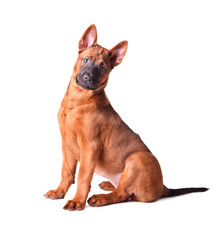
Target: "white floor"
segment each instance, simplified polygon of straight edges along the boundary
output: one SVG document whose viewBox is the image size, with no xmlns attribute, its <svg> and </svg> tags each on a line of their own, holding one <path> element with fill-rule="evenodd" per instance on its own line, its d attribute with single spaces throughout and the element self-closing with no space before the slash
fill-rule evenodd
<svg viewBox="0 0 224 240">
<path fill-rule="evenodd" d="M 71 199 L 74 195 L 75 187 L 73 184 L 64 200 L 52 200 L 46 199 L 41 195 L 48 190 L 47 186 L 54 181 L 44 182 L 43 178 L 38 181 L 32 178 L 28 180 L 34 182 L 29 184 L 27 189 L 22 186 L 20 190 L 15 183 L 16 189 L 8 190 L 8 194 L 1 197 L 1 216 L 2 220 L 1 227 L 1 235 L 6 239 L 62 239 L 79 238 L 86 239 L 90 238 L 97 239 L 120 239 L 124 238 L 153 239 L 222 239 L 223 235 L 222 225 L 223 209 L 223 195 L 219 196 L 217 189 L 212 189 L 205 193 L 198 193 L 172 198 L 163 199 L 153 203 L 148 203 L 130 202 L 95 208 L 91 207 L 87 204 L 85 210 L 78 212 L 70 212 L 62 209 L 67 200 Z M 93 180 L 91 194 L 103 192 L 97 186 L 103 178 L 95 176 Z"/>
</svg>

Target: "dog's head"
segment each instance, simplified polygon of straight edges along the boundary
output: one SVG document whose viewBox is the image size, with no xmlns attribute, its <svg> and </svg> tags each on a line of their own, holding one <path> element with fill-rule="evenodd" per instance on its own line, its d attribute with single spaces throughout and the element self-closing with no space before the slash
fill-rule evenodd
<svg viewBox="0 0 224 240">
<path fill-rule="evenodd" d="M 108 80 L 109 74 L 114 67 L 120 64 L 127 50 L 128 43 L 127 41 L 123 41 L 118 44 L 110 50 L 104 48 L 97 44 L 97 31 L 95 25 L 91 25 L 84 33 L 79 43 L 79 51 L 78 58 L 73 71 L 73 75 L 75 79 L 77 86 L 85 90 L 99 90 L 104 89 L 106 85 Z"/>
</svg>

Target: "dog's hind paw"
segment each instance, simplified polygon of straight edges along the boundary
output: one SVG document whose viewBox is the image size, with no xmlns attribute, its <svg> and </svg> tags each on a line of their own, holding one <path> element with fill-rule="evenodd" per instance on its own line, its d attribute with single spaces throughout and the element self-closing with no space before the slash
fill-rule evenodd
<svg viewBox="0 0 224 240">
<path fill-rule="evenodd" d="M 106 191 L 114 191 L 115 189 L 115 188 L 109 181 L 105 181 L 99 184 L 99 186 L 100 188 Z"/>
</svg>

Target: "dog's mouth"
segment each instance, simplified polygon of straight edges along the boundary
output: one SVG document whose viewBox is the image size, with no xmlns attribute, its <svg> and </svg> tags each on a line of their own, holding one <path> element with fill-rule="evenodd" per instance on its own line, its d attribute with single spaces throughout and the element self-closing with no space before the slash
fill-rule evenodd
<svg viewBox="0 0 224 240">
<path fill-rule="evenodd" d="M 78 85 L 84 89 L 89 90 L 96 90 L 98 88 L 98 84 L 95 85 L 97 86 L 92 86 L 90 85 L 91 83 L 86 82 L 82 79 L 79 78 L 79 75 L 76 76 L 76 81 L 77 85 Z"/>
</svg>

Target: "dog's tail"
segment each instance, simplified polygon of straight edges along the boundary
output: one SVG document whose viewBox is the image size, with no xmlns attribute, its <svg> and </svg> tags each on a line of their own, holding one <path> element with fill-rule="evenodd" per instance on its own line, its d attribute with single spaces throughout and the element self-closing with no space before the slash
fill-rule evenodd
<svg viewBox="0 0 224 240">
<path fill-rule="evenodd" d="M 171 197 L 187 194 L 197 192 L 204 192 L 210 189 L 204 187 L 198 188 L 187 188 L 173 189 L 169 189 L 165 186 L 164 185 L 163 193 L 161 197 L 162 198 L 167 197 Z"/>
</svg>

